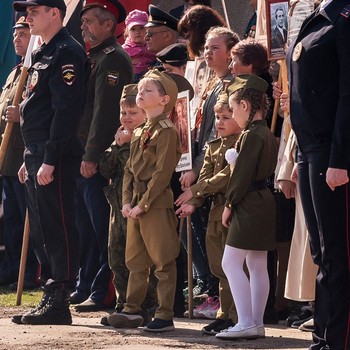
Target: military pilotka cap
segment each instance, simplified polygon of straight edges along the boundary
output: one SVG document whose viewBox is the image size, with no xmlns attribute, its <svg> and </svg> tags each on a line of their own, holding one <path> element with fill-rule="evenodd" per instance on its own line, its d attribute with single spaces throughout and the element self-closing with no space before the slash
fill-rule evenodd
<svg viewBox="0 0 350 350">
<path fill-rule="evenodd" d="M 158 7 L 154 5 L 150 4 L 152 5 L 149 5 L 149 12 L 150 16 L 149 17 L 148 22 L 145 26 L 146 28 L 153 27 L 162 26 L 166 26 L 171 29 L 175 31 L 177 31 L 178 20 L 174 17 L 169 14 Z"/>
<path fill-rule="evenodd" d="M 21 16 L 17 21 L 14 27 L 13 28 L 13 29 L 28 28 L 29 28 L 29 24 L 30 23 L 26 22 L 26 18 L 23 16 Z"/>
<path fill-rule="evenodd" d="M 227 93 L 228 92 L 223 91 L 221 92 L 220 92 L 217 98 L 217 102 L 215 103 L 220 104 L 229 104 L 229 97 Z"/>
<path fill-rule="evenodd" d="M 130 85 L 125 85 L 122 92 L 121 99 L 125 99 L 127 97 L 132 96 L 136 96 L 138 92 L 138 88 L 137 84 L 128 84 Z"/>
<path fill-rule="evenodd" d="M 26 8 L 30 6 L 47 6 L 53 8 L 57 8 L 65 12 L 66 12 L 66 5 L 64 1 L 65 0 L 28 0 L 26 1 L 16 1 L 13 3 L 13 7 L 15 11 L 20 12 L 26 11 Z"/>
<path fill-rule="evenodd" d="M 268 85 L 266 81 L 253 74 L 248 74 L 250 75 L 240 75 L 235 77 L 230 83 L 226 90 L 228 95 L 230 96 L 231 95 L 238 90 L 245 88 L 249 88 L 254 89 L 261 92 L 266 93 L 266 92 Z"/>
<path fill-rule="evenodd" d="M 188 60 L 188 56 L 187 47 L 185 44 L 181 43 L 176 43 L 171 45 L 170 45 L 165 48 L 159 52 L 158 52 L 156 56 L 158 60 L 158 61 L 177 67 L 184 65 Z"/>
<path fill-rule="evenodd" d="M 168 75 L 156 69 L 155 69 L 148 71 L 144 76 L 144 78 L 147 78 L 154 79 L 160 83 L 163 87 L 165 91 L 166 95 L 170 96 L 170 100 L 166 106 L 165 104 L 165 108 L 164 113 L 169 113 L 175 105 L 176 99 L 177 101 L 178 90 L 177 86 L 174 80 Z"/>
<path fill-rule="evenodd" d="M 126 17 L 126 11 L 124 6 L 117 0 L 84 0 L 82 12 L 81 10 L 80 15 L 81 17 L 85 11 L 92 8 L 97 7 L 103 8 L 103 9 L 107 10 L 113 14 L 117 20 L 118 24 L 124 21 Z"/>
</svg>

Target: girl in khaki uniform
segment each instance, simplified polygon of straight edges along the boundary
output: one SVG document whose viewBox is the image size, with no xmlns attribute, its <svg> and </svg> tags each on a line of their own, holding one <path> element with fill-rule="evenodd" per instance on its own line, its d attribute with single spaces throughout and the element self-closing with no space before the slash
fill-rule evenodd
<svg viewBox="0 0 350 350">
<path fill-rule="evenodd" d="M 167 115 L 174 106 L 178 92 L 175 82 L 168 76 L 156 70 L 152 70 L 138 83 L 137 105 L 145 111 L 147 120 L 134 130 L 130 147 L 130 157 L 126 165 L 123 183 L 123 204 L 122 213 L 127 219 L 126 264 L 130 272 L 129 276 L 126 299 L 123 311 L 114 318 L 114 327 L 139 327 L 144 319 L 139 314 L 141 305 L 145 297 L 149 280 L 150 267 L 155 266 L 155 275 L 158 280 L 157 293 L 159 306 L 156 311 L 154 320 L 144 327 L 145 331 L 157 332 L 173 330 L 173 307 L 176 284 L 176 267 L 175 260 L 179 253 L 179 242 L 176 230 L 177 222 L 173 207 L 173 194 L 169 186 L 169 182 L 181 155 L 181 151 L 178 133 Z"/>
<path fill-rule="evenodd" d="M 228 88 L 230 106 L 233 111 L 233 116 L 239 126 L 244 129 L 237 143 L 238 156 L 227 188 L 225 208 L 222 217 L 222 224 L 229 229 L 222 262 L 222 266 L 230 285 L 238 316 L 238 323 L 215 336 L 221 339 L 256 338 L 265 336 L 263 317 L 269 291 L 269 281 L 267 267 L 267 251 L 274 249 L 275 241 L 275 202 L 271 192 L 266 185 L 267 177 L 273 174 L 276 165 L 277 155 L 277 144 L 274 136 L 268 128 L 264 119 L 267 107 L 267 100 L 266 96 L 267 82 L 255 75 L 243 75 L 235 77 L 233 82 Z M 249 280 L 242 268 L 245 260 L 249 273 Z"/>
</svg>

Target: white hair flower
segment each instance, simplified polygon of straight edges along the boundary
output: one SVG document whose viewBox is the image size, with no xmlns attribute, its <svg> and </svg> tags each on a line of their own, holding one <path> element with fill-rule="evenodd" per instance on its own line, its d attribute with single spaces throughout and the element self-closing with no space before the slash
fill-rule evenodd
<svg viewBox="0 0 350 350">
<path fill-rule="evenodd" d="M 229 165 L 235 165 L 238 155 L 238 153 L 236 149 L 235 148 L 231 148 L 227 150 L 225 154 L 225 158 Z"/>
</svg>

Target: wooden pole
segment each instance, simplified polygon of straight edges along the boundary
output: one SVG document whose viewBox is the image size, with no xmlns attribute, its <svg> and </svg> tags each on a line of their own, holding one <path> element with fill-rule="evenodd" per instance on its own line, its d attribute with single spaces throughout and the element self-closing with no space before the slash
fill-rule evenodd
<svg viewBox="0 0 350 350">
<path fill-rule="evenodd" d="M 225 1 L 226 0 L 222 0 L 222 5 L 225 18 L 225 19 L 227 26 L 227 27 L 231 29 L 230 23 L 227 11 L 227 9 Z"/>
<path fill-rule="evenodd" d="M 21 305 L 21 301 L 22 297 L 24 281 L 24 277 L 26 266 L 27 256 L 28 252 L 29 236 L 29 225 L 28 208 L 26 212 L 26 213 L 24 229 L 22 247 L 20 264 L 18 281 L 17 285 L 16 306 L 17 306 Z"/>
<path fill-rule="evenodd" d="M 187 217 L 187 261 L 188 267 L 187 265 L 188 278 L 187 276 L 188 284 L 188 300 L 189 318 L 192 319 L 193 317 L 193 277 L 192 260 L 193 262 L 192 255 L 192 232 L 191 219 L 191 215 L 190 215 L 188 216 Z"/>
<path fill-rule="evenodd" d="M 9 143 L 14 123 L 12 122 L 7 122 L 0 147 L 0 171 L 2 168 L 4 159 Z M 26 67 L 22 67 L 22 69 L 21 73 L 17 87 L 16 93 L 12 103 L 13 106 L 18 106 L 21 100 L 23 91 L 27 76 L 27 69 Z"/>
<path fill-rule="evenodd" d="M 274 100 L 274 106 L 272 118 L 271 125 L 270 129 L 273 134 L 275 132 L 277 119 L 279 107 L 280 101 L 280 99 L 279 98 Z M 282 77 L 282 69 L 279 70 L 278 82 L 281 87 Z"/>
</svg>

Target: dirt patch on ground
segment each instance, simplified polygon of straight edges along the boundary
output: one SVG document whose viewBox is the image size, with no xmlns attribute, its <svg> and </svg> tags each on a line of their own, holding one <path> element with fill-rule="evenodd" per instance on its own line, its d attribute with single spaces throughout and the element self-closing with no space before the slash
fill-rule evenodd
<svg viewBox="0 0 350 350">
<path fill-rule="evenodd" d="M 0 317 L 0 350 L 14 350 L 81 349 L 113 349 L 148 350 L 177 349 L 205 350 L 212 349 L 276 349 L 297 350 L 306 349 L 310 346 L 311 334 L 288 328 L 283 325 L 268 325 L 266 329 L 266 338 L 257 340 L 223 341 L 211 336 L 203 335 L 200 331 L 202 327 L 211 321 L 205 320 L 175 319 L 176 331 L 164 333 L 144 333 L 141 328 L 129 330 L 118 330 L 112 327 L 107 327 L 100 324 L 100 319 L 107 312 L 79 313 L 72 310 L 73 326 L 40 326 L 18 325 L 11 322 L 11 317 L 26 310 L 21 307 L 17 308 L 3 308 Z"/>
</svg>

